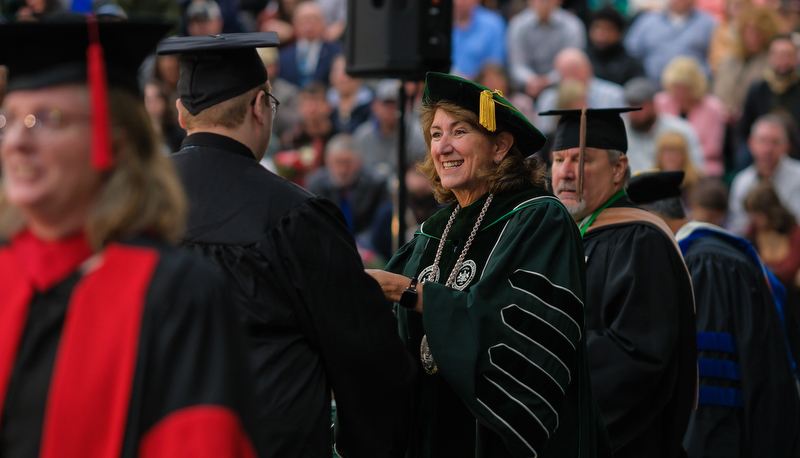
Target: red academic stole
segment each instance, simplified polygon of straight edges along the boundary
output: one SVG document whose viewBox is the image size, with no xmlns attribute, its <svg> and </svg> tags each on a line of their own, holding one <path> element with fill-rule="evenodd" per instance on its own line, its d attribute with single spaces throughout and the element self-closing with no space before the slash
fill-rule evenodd
<svg viewBox="0 0 800 458">
<path fill-rule="evenodd" d="M 104 250 L 98 268 L 88 273 L 75 287 L 67 312 L 50 385 L 44 420 L 40 456 L 46 458 L 119 457 L 122 451 L 136 362 L 145 296 L 160 255 L 155 250 L 112 244 Z M 50 280 L 63 280 L 82 263 L 79 254 L 67 256 L 74 265 L 71 269 L 61 268 L 63 276 L 31 275 L 30 260 L 21 262 L 18 246 L 12 245 L 0 251 L 0 413 L 3 405 L 14 362 L 27 317 L 28 307 L 37 283 Z M 74 252 L 80 254 L 80 248 L 72 247 Z"/>
</svg>

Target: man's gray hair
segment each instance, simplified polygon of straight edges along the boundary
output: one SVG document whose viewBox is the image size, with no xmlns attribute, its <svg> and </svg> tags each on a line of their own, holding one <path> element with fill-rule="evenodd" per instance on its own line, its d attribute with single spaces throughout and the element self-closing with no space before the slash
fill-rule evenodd
<svg viewBox="0 0 800 458">
<path fill-rule="evenodd" d="M 352 136 L 347 133 L 339 133 L 330 138 L 326 145 L 324 153 L 327 156 L 332 153 L 343 151 L 352 151 L 355 155 L 361 159 L 364 159 L 361 151 L 357 148 Z"/>
</svg>

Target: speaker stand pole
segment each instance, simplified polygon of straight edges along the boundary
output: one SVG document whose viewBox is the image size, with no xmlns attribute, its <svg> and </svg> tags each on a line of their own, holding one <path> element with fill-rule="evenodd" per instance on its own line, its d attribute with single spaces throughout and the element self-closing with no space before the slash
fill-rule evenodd
<svg viewBox="0 0 800 458">
<path fill-rule="evenodd" d="M 397 151 L 397 193 L 394 208 L 393 220 L 397 222 L 394 227 L 398 228 L 394 238 L 394 249 L 395 253 L 405 242 L 406 228 L 407 191 L 405 177 L 407 167 L 406 140 L 406 122 L 407 96 L 405 90 L 405 79 L 401 79 L 399 98 L 399 112 Z"/>
</svg>

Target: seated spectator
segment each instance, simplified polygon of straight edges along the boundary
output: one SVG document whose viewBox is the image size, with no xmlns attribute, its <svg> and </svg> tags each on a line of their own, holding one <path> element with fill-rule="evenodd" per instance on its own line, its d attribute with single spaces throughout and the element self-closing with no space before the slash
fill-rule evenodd
<svg viewBox="0 0 800 458">
<path fill-rule="evenodd" d="M 730 210 L 729 229 L 739 235 L 744 235 L 750 222 L 744 206 L 744 201 L 749 192 L 760 182 L 769 181 L 783 203 L 797 220 L 800 215 L 800 166 L 800 161 L 788 157 L 789 142 L 787 129 L 783 119 L 776 114 L 768 114 L 761 117 L 755 122 L 748 142 L 754 163 L 737 174 L 732 183 L 729 206 Z"/>
<path fill-rule="evenodd" d="M 327 142 L 336 132 L 330 118 L 332 108 L 328 102 L 326 96 L 327 88 L 321 82 L 314 82 L 301 89 L 298 99 L 298 110 L 300 117 L 300 122 L 290 131 L 286 132 L 281 140 L 281 151 L 274 156 L 274 163 L 280 175 L 304 187 L 306 175 L 315 170 L 322 165 L 324 149 Z"/>
<path fill-rule="evenodd" d="M 334 58 L 343 51 L 339 43 L 325 41 L 324 36 L 326 24 L 325 19 L 319 4 L 314 1 L 305 1 L 298 4 L 294 10 L 292 20 L 296 38 L 295 42 L 283 48 L 280 52 L 280 76 L 290 82 L 301 87 L 305 87 L 313 81 L 329 84 L 329 76 Z"/>
<path fill-rule="evenodd" d="M 184 15 L 187 33 L 190 36 L 200 36 L 222 34 L 224 27 L 224 22 L 221 10 L 218 4 L 213 0 L 192 0 L 189 4 Z"/>
<path fill-rule="evenodd" d="M 577 81 L 585 85 L 585 97 L 586 107 L 593 108 L 607 108 L 623 106 L 625 102 L 623 86 L 599 78 L 594 75 L 592 64 L 584 51 L 576 48 L 568 48 L 559 52 L 554 62 L 554 68 L 561 76 L 560 84 L 569 81 Z M 549 111 L 557 108 L 558 102 L 559 84 L 543 90 L 536 103 L 537 111 L 542 112 Z M 538 120 L 537 128 L 546 135 L 554 133 L 557 121 L 556 117 L 543 117 Z"/>
<path fill-rule="evenodd" d="M 537 116 L 535 106 L 531 97 L 524 93 L 515 91 L 510 86 L 510 82 L 508 74 L 504 67 L 498 64 L 490 63 L 482 67 L 475 78 L 474 81 L 492 90 L 500 90 L 505 98 L 511 102 L 525 117 L 533 123 L 537 125 Z"/>
<path fill-rule="evenodd" d="M 527 0 L 528 7 L 512 18 L 509 22 L 507 33 L 508 64 L 513 83 L 534 99 L 546 88 L 559 80 L 558 72 L 554 68 L 554 59 L 561 50 L 572 47 L 582 49 L 586 48 L 586 31 L 584 25 L 577 16 L 561 8 L 561 0 Z"/>
<path fill-rule="evenodd" d="M 679 132 L 685 137 L 688 147 L 689 155 L 696 168 L 701 168 L 703 163 L 701 147 L 694 128 L 685 119 L 666 113 L 658 113 L 655 108 L 654 97 L 658 90 L 656 85 L 646 77 L 637 77 L 625 84 L 625 98 L 628 105 L 632 107 L 641 107 L 641 110 L 629 112 L 625 119 L 628 137 L 628 152 L 629 166 L 632 172 L 643 171 L 652 168 L 656 155 L 656 140 L 660 134 L 670 131 Z"/>
<path fill-rule="evenodd" d="M 768 51 L 769 45 L 777 33 L 777 19 L 772 9 L 765 6 L 751 7 L 747 6 L 736 22 L 737 33 L 734 47 L 730 56 L 721 62 L 713 80 L 712 93 L 723 101 L 728 111 L 729 124 L 735 125 L 741 115 L 748 89 L 752 84 L 762 79 L 768 64 Z M 733 2 L 742 0 L 729 0 Z"/>
<path fill-rule="evenodd" d="M 387 178 L 379 175 L 369 167 L 364 165 L 363 159 L 355 147 L 352 137 L 346 133 L 340 133 L 331 138 L 325 149 L 325 165 L 308 178 L 307 187 L 313 194 L 327 198 L 337 204 L 344 215 L 351 233 L 357 238 L 363 238 L 369 229 L 378 207 L 389 198 Z"/>
<path fill-rule="evenodd" d="M 641 60 L 630 55 L 624 47 L 622 41 L 627 25 L 625 18 L 617 10 L 610 6 L 606 6 L 593 14 L 589 26 L 589 42 L 587 54 L 593 66 L 595 75 L 599 78 L 618 84 L 623 85 L 632 78 L 645 75 Z"/>
<path fill-rule="evenodd" d="M 674 58 L 665 69 L 662 78 L 663 91 L 654 96 L 655 111 L 679 116 L 689 121 L 697 132 L 703 152 L 703 174 L 710 176 L 722 176 L 725 169 L 722 151 L 725 137 L 725 128 L 727 113 L 721 101 L 714 96 L 707 93 L 707 80 L 699 62 L 693 58 L 683 56 Z"/>
<path fill-rule="evenodd" d="M 691 220 L 708 223 L 723 227 L 726 226 L 728 207 L 728 188 L 719 178 L 713 177 L 704 177 L 699 179 L 697 183 L 689 195 L 689 215 Z"/>
<path fill-rule="evenodd" d="M 373 100 L 371 104 L 372 118 L 357 128 L 353 135 L 356 146 L 367 165 L 374 168 L 377 172 L 385 176 L 390 176 L 396 173 L 398 154 L 399 109 L 398 104 L 400 86 L 398 80 L 384 79 L 378 83 Z M 406 114 L 406 156 L 408 160 L 415 160 L 424 156 L 428 152 L 420 128 L 418 115 L 410 116 Z"/>
<path fill-rule="evenodd" d="M 339 55 L 335 59 L 331 68 L 330 80 L 332 85 L 328 90 L 327 95 L 328 101 L 333 108 L 331 118 L 335 130 L 339 132 L 353 133 L 357 127 L 368 120 L 370 116 L 370 103 L 373 97 L 372 92 L 366 87 L 362 85 L 362 80 L 350 77 L 345 71 L 346 60 L 344 55 Z"/>
<path fill-rule="evenodd" d="M 691 56 L 704 63 L 708 54 L 710 39 L 716 25 L 713 19 L 708 15 L 695 9 L 692 0 L 669 0 L 665 11 L 642 13 L 633 23 L 624 40 L 624 44 L 629 53 L 635 57 L 642 59 L 646 74 L 652 81 L 659 82 L 664 69 L 671 60 L 678 56 Z"/>
<path fill-rule="evenodd" d="M 744 207 L 748 214 L 750 222 L 747 234 L 760 256 L 763 262 L 788 290 L 797 291 L 800 287 L 800 233 L 800 229 L 793 214 L 784 206 L 775 190 L 769 182 L 761 182 L 749 192 L 744 201 Z"/>
<path fill-rule="evenodd" d="M 154 130 L 161 142 L 162 152 L 168 155 L 181 149 L 181 143 L 186 136 L 186 131 L 178 124 L 178 114 L 173 96 L 168 87 L 163 83 L 152 81 L 144 87 L 144 105 L 152 124 Z"/>
<path fill-rule="evenodd" d="M 451 54 L 452 64 L 450 73 L 469 79 L 474 79 L 480 69 L 488 63 L 504 65 L 506 60 L 506 23 L 501 15 L 482 6 L 480 0 L 454 0 L 453 5 L 452 50 Z"/>
<path fill-rule="evenodd" d="M 778 36 L 771 41 L 768 52 L 768 65 L 763 74 L 763 78 L 750 86 L 746 95 L 741 117 L 736 129 L 736 166 L 738 171 L 752 162 L 751 152 L 747 148 L 752 125 L 757 118 L 768 113 L 782 111 L 792 116 L 795 126 L 800 126 L 800 74 L 798 70 L 798 48 L 789 36 Z"/>
</svg>

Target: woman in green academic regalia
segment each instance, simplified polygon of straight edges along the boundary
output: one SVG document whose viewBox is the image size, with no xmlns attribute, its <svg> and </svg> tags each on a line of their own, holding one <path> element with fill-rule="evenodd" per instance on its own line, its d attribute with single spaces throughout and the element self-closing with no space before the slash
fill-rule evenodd
<svg viewBox="0 0 800 458">
<path fill-rule="evenodd" d="M 584 335 L 585 270 L 581 238 L 569 213 L 546 189 L 544 164 L 530 156 L 543 146 L 545 138 L 501 93 L 454 76 L 432 72 L 427 75 L 421 119 L 429 154 L 419 169 L 429 177 L 438 201 L 449 205 L 420 226 L 413 240 L 398 250 L 385 270 L 367 271 L 380 283 L 388 299 L 397 302 L 400 332 L 410 352 L 418 358 L 422 369 L 415 397 L 407 457 L 574 457 L 611 456 L 607 436 L 589 384 Z"/>
</svg>

